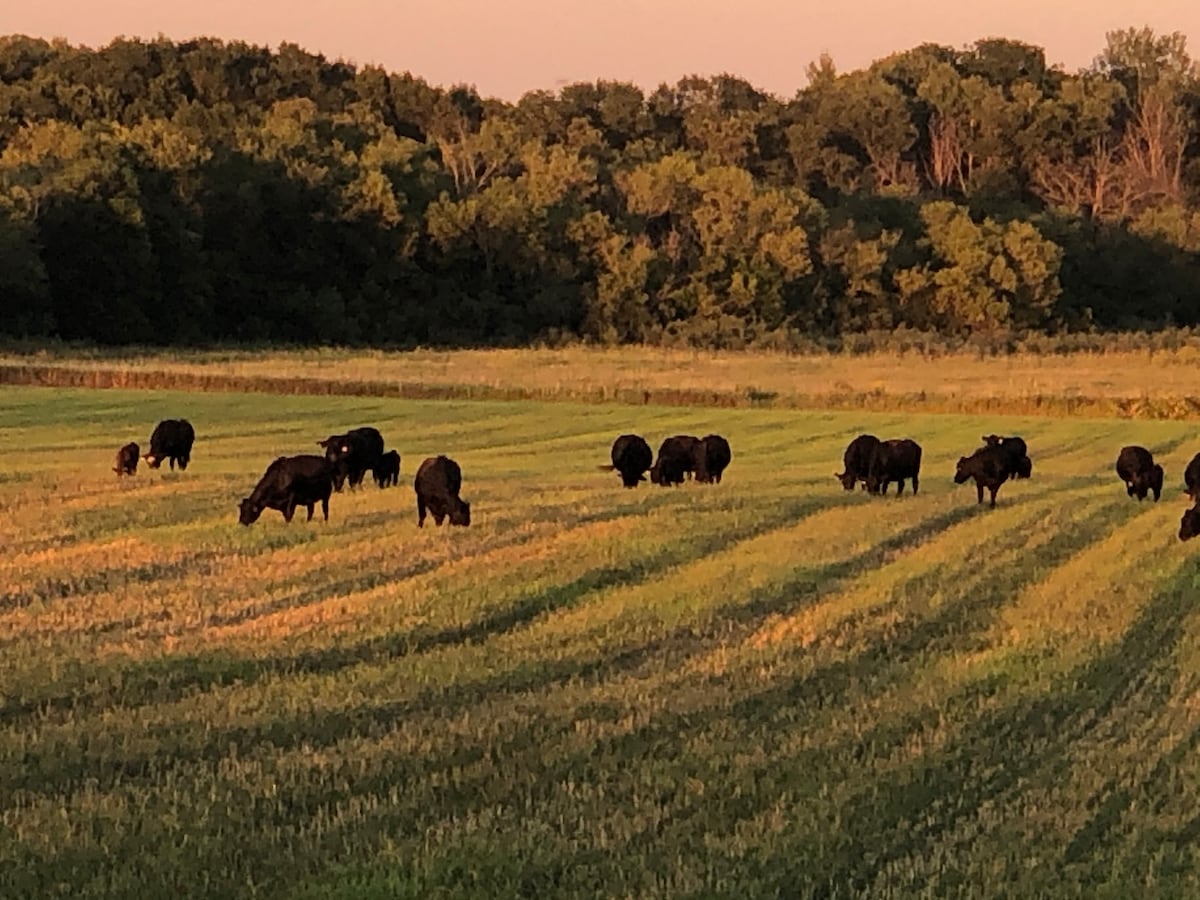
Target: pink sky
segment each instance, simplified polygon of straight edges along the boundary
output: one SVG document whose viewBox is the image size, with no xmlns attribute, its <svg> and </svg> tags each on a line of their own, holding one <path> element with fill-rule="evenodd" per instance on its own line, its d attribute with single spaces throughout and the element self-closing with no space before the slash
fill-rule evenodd
<svg viewBox="0 0 1200 900">
<path fill-rule="evenodd" d="M 1179 31 L 1188 36 L 1191 53 L 1200 58 L 1200 0 L 1150 0 L 1140 3 L 1103 0 L 916 0 L 907 4 L 886 0 L 817 3 L 812 0 L 558 0 L 346 0 L 338 2 L 298 0 L 11 0 L 0 20 L 0 33 L 21 33 L 98 47 L 119 36 L 186 38 L 204 35 L 276 47 L 283 41 L 359 64 L 377 63 L 392 71 L 410 71 L 435 84 L 471 83 L 482 93 L 513 100 L 529 89 L 554 89 L 565 82 L 610 79 L 631 81 L 649 89 L 689 74 L 710 75 L 728 71 L 786 99 L 805 84 L 805 65 L 827 51 L 841 72 L 863 67 L 876 58 L 929 41 L 958 47 L 988 36 L 1013 38 L 1044 47 L 1049 61 L 1072 70 L 1087 65 L 1104 46 L 1106 30 L 1147 26 L 1162 34 Z"/>
</svg>

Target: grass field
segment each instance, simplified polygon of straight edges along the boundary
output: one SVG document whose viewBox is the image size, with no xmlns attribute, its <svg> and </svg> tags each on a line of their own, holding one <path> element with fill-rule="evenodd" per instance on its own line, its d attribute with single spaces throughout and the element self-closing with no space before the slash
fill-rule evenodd
<svg viewBox="0 0 1200 900">
<path fill-rule="evenodd" d="M 1197 423 L 634 407 L 3 388 L 0 400 L 0 897 L 413 898 L 444 897 L 1135 897 L 1200 895 L 1200 547 L 1177 541 L 1183 466 L 1200 447 Z M 272 511 L 251 529 L 237 526 L 237 504 L 277 454 L 316 451 L 314 440 L 358 424 L 376 424 L 404 456 L 400 489 L 334 495 L 329 523 L 284 522 Z M 723 432 L 735 455 L 722 485 L 623 491 L 615 474 L 598 472 L 614 436 L 631 429 L 656 444 L 669 434 Z M 846 442 L 861 431 L 916 438 L 925 448 L 921 494 L 898 499 L 844 493 L 833 477 Z M 1032 480 L 1004 486 L 996 511 L 976 506 L 973 487 L 952 485 L 953 463 L 988 431 L 1025 436 L 1035 465 Z M 421 458 L 444 451 L 462 463 L 471 528 L 418 530 L 410 479 Z M 109 471 L 116 448 L 170 415 L 190 418 L 199 436 L 188 472 L 150 471 L 120 481 Z M 1141 442 L 1166 465 L 1168 489 L 1159 504 L 1131 502 L 1111 469 L 1119 447 Z"/>
</svg>

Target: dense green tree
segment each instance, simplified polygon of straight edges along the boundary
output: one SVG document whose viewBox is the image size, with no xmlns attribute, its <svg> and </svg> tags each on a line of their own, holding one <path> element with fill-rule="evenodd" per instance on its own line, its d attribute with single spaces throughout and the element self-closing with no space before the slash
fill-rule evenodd
<svg viewBox="0 0 1200 900">
<path fill-rule="evenodd" d="M 330 60 L 289 43 L 272 49 L 206 38 L 185 41 L 120 39 L 94 50 L 19 36 L 0 38 L 0 297 L 6 304 L 0 332 L 105 342 L 520 343 L 551 336 L 732 346 L 902 326 L 994 335 L 1016 330 L 1200 324 L 1193 286 L 1200 278 L 1200 79 L 1181 35 L 1129 29 L 1112 33 L 1092 67 L 1072 74 L 1047 64 L 1041 48 L 997 37 L 957 49 L 928 43 L 845 74 L 826 56 L 808 66 L 808 84 L 791 99 L 776 98 L 733 75 L 688 76 L 649 92 L 622 82 L 584 82 L 502 103 L 463 85 L 439 88 L 412 74 Z"/>
</svg>

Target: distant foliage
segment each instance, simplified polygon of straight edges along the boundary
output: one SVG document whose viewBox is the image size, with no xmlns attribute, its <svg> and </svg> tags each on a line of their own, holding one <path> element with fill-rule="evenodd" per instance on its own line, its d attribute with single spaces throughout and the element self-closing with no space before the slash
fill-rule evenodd
<svg viewBox="0 0 1200 900">
<path fill-rule="evenodd" d="M 286 43 L 275 51 L 236 42 L 119 40 L 95 51 L 18 36 L 0 37 L 0 293 L 2 334 L 114 344 L 513 345 L 562 340 L 726 347 L 788 347 L 866 332 L 906 329 L 994 341 L 1007 335 L 1200 326 L 1200 79 L 1182 37 L 1132 29 L 1113 33 L 1092 68 L 1072 74 L 1047 65 L 1041 48 L 990 38 L 964 50 L 925 44 L 845 75 L 827 57 L 809 67 L 809 85 L 785 102 L 733 77 L 687 78 L 647 94 L 632 85 L 605 81 L 528 94 L 514 105 L 480 97 L 470 87 L 436 88 L 411 75 L 334 62 Z"/>
</svg>

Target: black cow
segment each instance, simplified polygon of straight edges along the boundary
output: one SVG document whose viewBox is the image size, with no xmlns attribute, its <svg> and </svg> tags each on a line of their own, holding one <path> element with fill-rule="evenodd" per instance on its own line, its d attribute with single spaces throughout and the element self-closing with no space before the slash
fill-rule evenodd
<svg viewBox="0 0 1200 900">
<path fill-rule="evenodd" d="M 1151 453 L 1141 446 L 1125 446 L 1120 452 L 1115 466 L 1117 474 L 1125 482 L 1128 496 L 1136 496 L 1139 502 L 1145 499 L 1149 491 L 1153 491 L 1155 502 L 1159 500 L 1162 490 L 1164 474 L 1162 466 L 1155 463 Z"/>
<path fill-rule="evenodd" d="M 723 472 L 731 461 L 732 455 L 729 443 L 724 437 L 716 434 L 710 434 L 701 439 L 695 447 L 694 469 L 696 481 L 700 483 L 720 483 Z"/>
<path fill-rule="evenodd" d="M 985 486 L 990 494 L 990 506 L 995 509 L 997 492 L 1001 485 L 1011 477 L 1015 477 L 1018 460 L 999 443 L 991 443 L 977 450 L 969 457 L 961 457 L 958 462 L 954 479 L 955 483 L 960 485 L 973 477 L 977 490 L 977 503 L 983 503 L 983 493 Z"/>
<path fill-rule="evenodd" d="M 657 460 L 650 470 L 650 476 L 652 483 L 662 486 L 676 485 L 684 483 L 686 473 L 694 473 L 697 447 L 700 443 L 699 439 L 693 436 L 680 435 L 665 439 L 660 446 Z"/>
<path fill-rule="evenodd" d="M 290 522 L 297 506 L 307 507 L 307 521 L 312 521 L 315 503 L 320 502 L 324 520 L 328 522 L 328 509 L 335 469 L 326 458 L 315 455 L 300 455 L 291 457 L 280 457 L 270 464 L 251 494 L 240 502 L 239 522 L 247 526 L 255 522 L 265 509 L 281 510 L 285 522 Z"/>
<path fill-rule="evenodd" d="M 998 447 L 1005 451 L 1011 460 L 1010 475 L 1015 478 L 1026 479 L 1031 476 L 1032 466 L 1026 443 L 1022 438 L 1017 436 L 1003 437 L 992 434 L 981 437 L 985 446 L 993 446 Z"/>
<path fill-rule="evenodd" d="M 416 495 L 418 511 L 418 526 L 423 527 L 427 509 L 433 516 L 436 525 L 440 526 L 448 515 L 451 525 L 470 526 L 470 504 L 459 497 L 462 479 L 460 466 L 453 460 L 443 455 L 425 459 L 419 468 L 414 479 L 414 488 Z"/>
<path fill-rule="evenodd" d="M 144 457 L 148 465 L 156 470 L 164 459 L 169 460 L 171 470 L 178 463 L 180 469 L 185 471 L 190 461 L 190 455 L 195 437 L 193 426 L 186 420 L 167 419 L 160 422 L 153 431 L 150 440 L 150 450 Z"/>
<path fill-rule="evenodd" d="M 1186 541 L 1200 534 L 1200 504 L 1198 504 L 1190 509 L 1185 511 L 1181 519 L 1180 528 L 1178 535 L 1181 541 Z"/>
<path fill-rule="evenodd" d="M 861 434 L 850 442 L 844 453 L 844 473 L 835 474 L 846 491 L 852 491 L 856 483 L 862 481 L 865 490 L 871 460 L 876 448 L 881 443 L 876 436 L 868 434 Z"/>
<path fill-rule="evenodd" d="M 635 488 L 639 482 L 645 480 L 645 472 L 651 468 L 653 457 L 650 446 L 642 437 L 632 434 L 622 434 L 614 442 L 611 449 L 612 465 L 599 467 L 606 471 L 617 471 L 620 475 L 625 488 Z"/>
<path fill-rule="evenodd" d="M 383 454 L 373 469 L 373 477 L 379 487 L 384 488 L 397 485 L 400 472 L 401 460 L 400 454 L 394 449 Z"/>
<path fill-rule="evenodd" d="M 116 455 L 114 471 L 119 477 L 123 475 L 135 475 L 138 466 L 140 449 L 138 443 L 130 442 L 120 448 Z"/>
<path fill-rule="evenodd" d="M 892 439 L 885 441 L 881 441 L 875 448 L 870 461 L 866 482 L 868 491 L 872 494 L 886 495 L 888 486 L 893 481 L 898 483 L 897 496 L 903 493 L 905 479 L 911 479 L 914 496 L 919 490 L 919 474 L 922 450 L 917 443 L 909 439 Z"/>
<path fill-rule="evenodd" d="M 1185 493 L 1195 501 L 1200 500 L 1200 453 L 1197 453 L 1189 463 L 1185 470 L 1184 476 L 1184 480 L 1186 487 Z"/>
<path fill-rule="evenodd" d="M 334 467 L 334 489 L 340 492 L 347 481 L 352 489 L 361 484 L 367 471 L 373 471 L 384 451 L 384 441 L 379 431 L 373 427 L 365 426 L 350 430 L 343 434 L 334 435 L 316 443 L 324 448 L 326 457 Z"/>
</svg>

